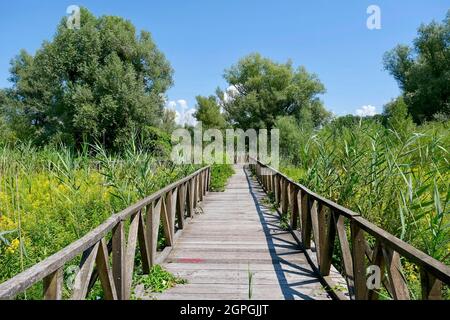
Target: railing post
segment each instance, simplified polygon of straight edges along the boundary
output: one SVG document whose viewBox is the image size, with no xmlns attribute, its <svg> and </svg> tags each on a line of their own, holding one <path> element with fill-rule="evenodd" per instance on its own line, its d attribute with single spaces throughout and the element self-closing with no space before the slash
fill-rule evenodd
<svg viewBox="0 0 450 320">
<path fill-rule="evenodd" d="M 328 276 L 330 272 L 332 260 L 334 245 L 335 240 L 336 230 L 332 215 L 333 215 L 331 208 L 325 209 L 325 208 L 320 212 L 319 219 L 319 237 L 321 252 L 320 256 L 321 258 L 319 265 L 322 276 Z"/>
<path fill-rule="evenodd" d="M 291 199 L 290 203 L 291 219 L 290 224 L 291 222 L 291 227 L 294 231 L 298 228 L 299 210 L 299 198 L 298 200 L 299 195 L 299 191 L 295 185 L 291 185 L 291 189 L 290 199 Z"/>
<path fill-rule="evenodd" d="M 113 258 L 112 265 L 114 281 L 117 292 L 117 297 L 120 301 L 125 299 L 125 283 L 126 279 L 125 270 L 125 248 L 124 237 L 125 239 L 124 225 L 123 221 L 120 221 L 113 230 L 112 243 L 112 260 Z"/>
<path fill-rule="evenodd" d="M 196 175 L 193 179 L 193 191 L 194 189 L 193 196 L 194 194 L 193 201 L 193 207 L 194 209 L 197 208 L 198 198 L 199 200 L 198 191 L 198 175 Z"/>
<path fill-rule="evenodd" d="M 318 218 L 322 210 L 322 205 L 317 202 L 319 201 L 315 200 L 309 201 L 310 208 L 310 212 L 312 228 L 313 237 L 314 237 L 315 248 L 317 260 L 317 264 L 319 265 L 321 260 L 321 249 L 320 242 L 319 227 L 319 223 Z"/>
<path fill-rule="evenodd" d="M 185 185 L 183 184 L 178 187 L 178 195 L 176 209 L 176 213 L 178 220 L 178 228 L 183 230 L 184 226 L 185 212 L 186 194 Z"/>
<path fill-rule="evenodd" d="M 60 268 L 48 276 L 44 278 L 43 284 L 44 290 L 44 299 L 47 300 L 61 300 L 62 298 L 63 275 L 63 268 Z"/>
<path fill-rule="evenodd" d="M 367 300 L 366 272 L 365 255 L 365 240 L 363 230 L 352 219 L 351 223 L 352 251 L 353 270 L 354 276 L 354 282 L 355 300 Z"/>
<path fill-rule="evenodd" d="M 289 192 L 290 184 L 288 180 L 284 178 L 283 177 L 282 191 L 282 195 L 281 210 L 283 214 L 288 214 L 289 204 Z"/>
<path fill-rule="evenodd" d="M 354 297 L 354 282 L 353 261 L 352 254 L 350 248 L 349 242 L 348 241 L 345 223 L 345 217 L 336 212 L 332 212 L 333 216 L 334 224 L 335 224 L 340 246 L 342 255 L 344 273 L 349 291 L 350 297 L 352 300 Z"/>
<path fill-rule="evenodd" d="M 194 178 L 193 178 L 189 180 L 187 184 L 187 199 L 188 205 L 187 209 L 188 213 L 188 217 L 193 217 L 194 215 L 194 210 L 195 194 L 194 187 L 195 183 Z"/>
<path fill-rule="evenodd" d="M 422 299 L 425 300 L 442 300 L 442 282 L 437 279 L 427 271 L 423 268 L 421 268 L 420 271 L 421 286 L 422 294 Z"/>
<path fill-rule="evenodd" d="M 157 250 L 159 229 L 161 218 L 161 214 L 162 208 L 163 198 L 161 197 L 153 202 L 153 203 L 147 206 L 147 216 L 146 220 L 148 236 L 150 256 L 150 266 L 154 266 L 156 258 Z"/>
<path fill-rule="evenodd" d="M 301 189 L 301 226 L 302 242 L 305 249 L 310 249 L 311 247 L 311 234 L 312 228 L 310 208 L 309 201 L 310 203 L 309 195 Z"/>
</svg>

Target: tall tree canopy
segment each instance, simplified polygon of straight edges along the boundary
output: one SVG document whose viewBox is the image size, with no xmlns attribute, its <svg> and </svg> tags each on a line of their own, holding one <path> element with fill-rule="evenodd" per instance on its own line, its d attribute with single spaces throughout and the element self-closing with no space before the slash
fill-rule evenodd
<svg viewBox="0 0 450 320">
<path fill-rule="evenodd" d="M 66 18 L 62 19 L 52 41 L 43 43 L 42 47 L 33 56 L 23 51 L 12 61 L 11 74 L 12 88 L 8 90 L 8 108 L 11 112 L 11 116 L 25 118 L 28 126 L 29 133 L 41 143 L 52 141 L 76 144 L 85 139 L 89 141 L 96 139 L 102 142 L 108 147 L 114 147 L 129 137 L 130 133 L 150 125 L 158 125 L 163 114 L 165 92 L 172 84 L 172 69 L 165 57 L 158 49 L 153 41 L 149 32 L 141 31 L 138 35 L 132 22 L 113 16 L 104 16 L 97 18 L 84 8 L 81 11 L 81 28 L 72 30 L 66 26 Z"/>
<path fill-rule="evenodd" d="M 221 112 L 219 104 L 217 102 L 217 98 L 213 95 L 208 97 L 198 96 L 196 98 L 197 102 L 196 109 L 194 116 L 197 120 L 202 122 L 203 128 L 208 129 L 212 128 L 213 129 L 224 129 L 226 126 L 226 122 Z"/>
<path fill-rule="evenodd" d="M 450 103 L 449 101 L 450 91 L 450 12 L 449 10 L 443 23 L 433 22 L 427 25 L 422 25 L 418 30 L 418 35 L 415 40 L 412 48 L 404 45 L 400 45 L 385 54 L 384 61 L 384 66 L 394 77 L 398 82 L 404 94 L 404 99 L 410 113 L 416 123 L 420 123 L 426 120 L 431 120 L 438 115 L 442 115 L 450 116 Z"/>
<path fill-rule="evenodd" d="M 282 64 L 274 62 L 257 54 L 251 54 L 241 60 L 225 72 L 224 77 L 230 86 L 234 87 L 236 92 L 231 96 L 219 91 L 217 95 L 221 98 L 226 118 L 232 124 L 244 129 L 249 128 L 272 128 L 278 116 L 294 116 L 301 121 L 302 115 L 308 115 L 314 122 L 314 126 L 319 126 L 329 118 L 330 114 L 324 107 L 318 96 L 325 92 L 325 88 L 316 75 L 308 73 L 304 67 L 294 69 L 291 62 Z"/>
</svg>

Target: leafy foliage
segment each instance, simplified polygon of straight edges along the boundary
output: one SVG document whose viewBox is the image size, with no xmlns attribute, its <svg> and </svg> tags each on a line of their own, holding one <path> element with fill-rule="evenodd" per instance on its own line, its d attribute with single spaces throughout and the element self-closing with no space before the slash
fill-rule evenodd
<svg viewBox="0 0 450 320">
<path fill-rule="evenodd" d="M 442 118 L 448 118 L 450 114 L 450 104 L 449 100 L 450 92 L 450 86 L 448 85 L 450 80 L 450 10 L 442 23 L 433 22 L 428 25 L 422 25 L 418 30 L 418 35 L 414 42 L 413 48 L 404 45 L 400 45 L 385 54 L 384 61 L 384 67 L 395 77 L 404 93 L 405 102 L 408 106 L 408 110 L 417 124 L 427 120 L 433 120 L 436 116 Z"/>
<path fill-rule="evenodd" d="M 234 174 L 234 170 L 231 164 L 213 164 L 211 167 L 211 191 L 215 191 L 216 192 L 220 191 L 224 191 L 227 182 L 230 177 Z"/>
<path fill-rule="evenodd" d="M 138 36 L 132 23 L 120 17 L 110 16 L 95 17 L 85 9 L 81 9 L 81 29 L 67 29 L 65 17 L 61 22 L 52 41 L 43 43 L 42 47 L 32 56 L 23 50 L 12 62 L 10 79 L 14 87 L 6 92 L 7 99 L 4 105 L 9 117 L 19 122 L 21 126 L 14 126 L 21 137 L 35 137 L 36 143 L 43 144 L 50 142 L 79 146 L 83 141 L 89 142 L 100 141 L 108 148 L 118 148 L 124 139 L 143 126 L 159 126 L 163 113 L 164 99 L 163 95 L 172 83 L 172 69 L 162 53 L 157 48 L 148 32 L 142 31 Z"/>
<path fill-rule="evenodd" d="M 301 148 L 297 150 L 298 162 L 294 165 L 286 162 L 282 170 L 288 175 L 316 192 L 342 205 L 362 214 L 366 218 L 384 229 L 445 263 L 450 263 L 450 219 L 448 205 L 450 197 L 449 190 L 448 151 L 449 142 L 448 123 L 431 123 L 420 127 L 410 126 L 401 135 L 394 127 L 386 128 L 379 122 L 368 119 L 348 126 L 337 128 L 332 124 L 302 137 Z M 387 119 L 392 123 L 394 119 Z"/>
<path fill-rule="evenodd" d="M 70 244 L 103 222 L 112 214 L 120 211 L 131 204 L 196 170 L 197 166 L 175 166 L 167 162 L 161 163 L 150 154 L 130 147 L 120 156 L 110 154 L 100 146 L 75 153 L 65 148 L 58 150 L 49 147 L 38 149 L 29 145 L 18 145 L 14 149 L 5 147 L 0 150 L 0 263 L 0 283 Z M 28 297 L 39 296 L 41 291 L 28 291 Z"/>
<path fill-rule="evenodd" d="M 135 280 L 135 284 L 139 284 L 143 285 L 145 290 L 149 292 L 160 293 L 178 284 L 185 284 L 186 280 L 177 277 L 167 271 L 160 266 L 156 265 L 151 268 L 149 275 L 139 275 Z"/>
<path fill-rule="evenodd" d="M 231 124 L 243 129 L 252 128 L 256 129 L 263 128 L 272 129 L 278 116 L 293 116 L 300 120 L 306 117 L 310 118 L 314 126 L 319 126 L 328 120 L 330 113 L 325 110 L 317 95 L 325 93 L 325 88 L 316 75 L 308 73 L 303 66 L 295 70 L 290 62 L 283 64 L 274 62 L 257 54 L 252 54 L 240 60 L 237 64 L 226 70 L 224 76 L 227 82 L 238 92 L 231 97 L 226 98 L 225 92 L 218 91 L 226 118 Z"/>
<path fill-rule="evenodd" d="M 215 96 L 204 97 L 202 96 L 197 96 L 196 98 L 197 102 L 196 111 L 194 115 L 197 121 L 201 121 L 204 129 L 224 129 L 227 125 L 223 115 L 218 104 Z"/>
</svg>

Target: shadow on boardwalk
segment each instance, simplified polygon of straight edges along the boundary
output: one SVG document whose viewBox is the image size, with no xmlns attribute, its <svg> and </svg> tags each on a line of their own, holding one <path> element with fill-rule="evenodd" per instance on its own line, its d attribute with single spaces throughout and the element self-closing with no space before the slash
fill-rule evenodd
<svg viewBox="0 0 450 320">
<path fill-rule="evenodd" d="M 187 224 L 181 236 L 176 242 L 175 246 L 163 265 L 168 271 L 187 280 L 187 284 L 178 285 L 162 294 L 146 296 L 140 298 L 204 300 L 258 299 L 303 300 L 330 299 L 307 261 L 305 256 L 290 233 L 280 228 L 279 215 L 263 204 L 266 196 L 259 184 L 244 168 L 236 166 L 236 172 L 230 180 L 225 191 L 221 193 L 208 193 L 202 205 L 204 213 L 200 215 Z M 251 283 L 249 283 L 249 273 L 253 274 Z"/>
</svg>

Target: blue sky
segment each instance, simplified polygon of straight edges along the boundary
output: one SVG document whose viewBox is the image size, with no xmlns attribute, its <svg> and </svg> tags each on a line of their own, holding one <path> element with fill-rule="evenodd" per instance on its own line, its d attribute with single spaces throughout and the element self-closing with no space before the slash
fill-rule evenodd
<svg viewBox="0 0 450 320">
<path fill-rule="evenodd" d="M 195 95 L 212 95 L 217 87 L 227 88 L 222 76 L 224 70 L 248 53 L 257 52 L 282 63 L 290 58 L 296 66 L 303 65 L 311 72 L 316 73 L 327 88 L 327 93 L 321 97 L 328 109 L 339 115 L 353 113 L 365 106 L 373 106 L 380 113 L 384 104 L 399 94 L 398 85 L 382 67 L 382 54 L 399 43 L 410 44 L 420 24 L 436 20 L 441 21 L 450 7 L 450 0 L 412 0 L 408 1 L 378 0 L 305 1 L 295 0 L 202 0 L 126 1 L 112 0 L 78 1 L 52 0 L 30 1 L 0 1 L 0 87 L 10 86 L 8 79 L 9 60 L 23 48 L 32 53 L 40 46 L 43 40 L 51 39 L 60 18 L 64 15 L 68 6 L 74 4 L 87 7 L 96 15 L 120 15 L 132 21 L 137 28 L 150 31 L 159 47 L 166 55 L 175 70 L 174 85 L 168 92 L 168 98 L 173 101 L 184 100 L 177 104 L 178 109 L 186 105 L 191 109 L 195 104 Z M 373 3 L 381 8 L 381 30 L 370 30 L 366 27 L 367 7 Z"/>
</svg>

